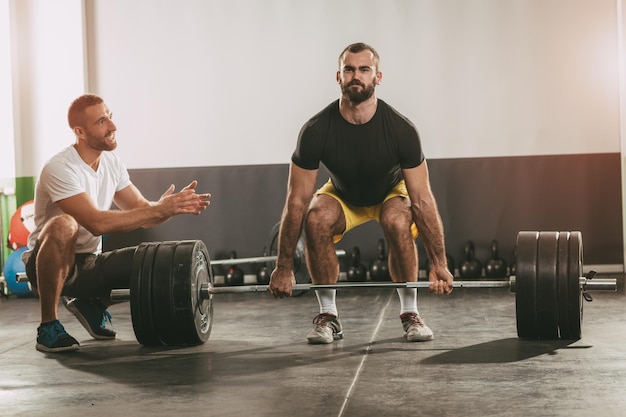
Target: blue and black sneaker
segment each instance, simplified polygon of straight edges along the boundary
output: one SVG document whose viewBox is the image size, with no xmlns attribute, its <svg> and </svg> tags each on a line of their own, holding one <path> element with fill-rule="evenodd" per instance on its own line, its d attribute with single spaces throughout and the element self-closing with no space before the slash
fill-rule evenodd
<svg viewBox="0 0 626 417">
<path fill-rule="evenodd" d="M 70 300 L 65 304 L 67 309 L 75 315 L 80 322 L 94 339 L 103 340 L 114 339 L 116 336 L 116 332 L 106 327 L 107 323 L 112 324 L 111 315 L 98 299 L 81 299 L 75 298 Z"/>
<path fill-rule="evenodd" d="M 67 333 L 61 323 L 57 320 L 50 321 L 52 322 L 43 323 L 38 327 L 36 349 L 43 352 L 47 352 L 51 353 L 58 352 L 74 351 L 80 348 L 79 342 Z"/>
</svg>

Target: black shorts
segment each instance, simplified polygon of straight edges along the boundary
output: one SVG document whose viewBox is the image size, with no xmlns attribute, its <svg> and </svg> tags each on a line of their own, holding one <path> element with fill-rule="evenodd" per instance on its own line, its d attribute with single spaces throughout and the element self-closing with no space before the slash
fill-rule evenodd
<svg viewBox="0 0 626 417">
<path fill-rule="evenodd" d="M 62 292 L 62 295 L 73 297 L 87 298 L 108 297 L 112 289 L 122 288 L 129 289 L 134 254 L 137 246 L 113 250 L 96 255 L 90 253 L 84 254 L 76 253 L 74 266 L 66 278 Z M 40 245 L 38 240 L 25 266 L 26 273 L 33 289 L 37 289 L 37 280 L 36 259 Z"/>
</svg>

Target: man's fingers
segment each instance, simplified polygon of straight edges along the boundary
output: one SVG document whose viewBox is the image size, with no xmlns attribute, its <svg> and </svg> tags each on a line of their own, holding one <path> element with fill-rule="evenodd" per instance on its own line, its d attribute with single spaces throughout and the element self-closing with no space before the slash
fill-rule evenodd
<svg viewBox="0 0 626 417">
<path fill-rule="evenodd" d="M 193 180 L 190 184 L 183 188 L 183 190 L 195 189 L 198 183 L 197 180 Z"/>
<path fill-rule="evenodd" d="M 162 194 L 161 198 L 163 198 L 168 196 L 172 194 L 175 188 L 174 184 L 171 184 L 169 188 Z"/>
<path fill-rule="evenodd" d="M 447 281 L 441 280 L 437 280 L 439 281 L 432 281 L 430 285 L 429 286 L 429 292 L 439 295 L 447 295 L 451 293 L 452 291 L 452 287 Z"/>
</svg>

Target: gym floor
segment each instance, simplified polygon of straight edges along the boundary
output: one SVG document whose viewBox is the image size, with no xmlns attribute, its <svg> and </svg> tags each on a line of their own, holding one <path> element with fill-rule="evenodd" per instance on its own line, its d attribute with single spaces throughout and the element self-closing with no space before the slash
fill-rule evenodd
<svg viewBox="0 0 626 417">
<path fill-rule="evenodd" d="M 282 301 L 265 294 L 223 294 L 215 296 L 212 334 L 206 344 L 192 347 L 143 347 L 137 343 L 133 331 L 128 302 L 110 307 L 118 340 L 94 341 L 71 314 L 60 305 L 60 319 L 70 334 L 82 342 L 80 351 L 61 354 L 44 354 L 35 350 L 35 335 L 40 316 L 37 298 L 0 298 L 0 414 L 4 416 L 175 416 L 345 416 L 362 417 L 373 416 L 552 416 L 624 416 L 626 412 L 626 308 L 623 275 L 619 274 L 617 292 L 594 291 L 594 302 L 584 304 L 583 338 L 577 341 L 529 341 L 516 338 L 515 297 L 507 288 L 456 289 L 450 297 L 434 296 L 421 289 L 418 303 L 422 316 L 435 333 L 435 341 L 409 344 L 402 339 L 397 292 L 389 289 L 346 290 L 338 292 L 337 301 L 346 337 L 330 345 L 307 345 L 305 337 L 312 327 L 311 319 L 317 312 L 317 301 L 312 291 Z"/>
</svg>

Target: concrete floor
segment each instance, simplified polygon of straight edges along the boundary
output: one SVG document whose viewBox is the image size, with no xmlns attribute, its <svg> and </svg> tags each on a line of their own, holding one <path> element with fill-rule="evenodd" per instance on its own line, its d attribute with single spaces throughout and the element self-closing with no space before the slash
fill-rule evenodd
<svg viewBox="0 0 626 417">
<path fill-rule="evenodd" d="M 47 355 L 35 350 L 35 335 L 40 316 L 37 298 L 0 298 L 0 415 L 5 416 L 270 416 L 274 417 L 341 416 L 361 417 L 414 416 L 604 416 L 626 416 L 626 305 L 623 276 L 618 277 L 619 292 L 594 292 L 594 302 L 584 304 L 583 338 L 577 342 L 519 340 L 516 335 L 515 298 L 506 288 L 476 289 L 456 289 L 451 297 L 436 297 L 422 290 L 419 300 L 420 312 L 435 333 L 435 341 L 420 343 L 404 343 L 398 314 L 399 303 L 394 289 L 345 290 L 338 294 L 338 304 L 346 338 L 331 345 L 307 345 L 305 338 L 318 305 L 312 292 L 288 299 L 276 300 L 265 294 L 216 294 L 212 334 L 208 342 L 200 346 L 180 348 L 146 348 L 137 343 L 133 332 L 128 302 L 110 307 L 118 337 L 116 341 L 94 341 L 71 314 L 60 306 L 61 319 L 69 333 L 82 343 L 79 352 Z"/>
</svg>

